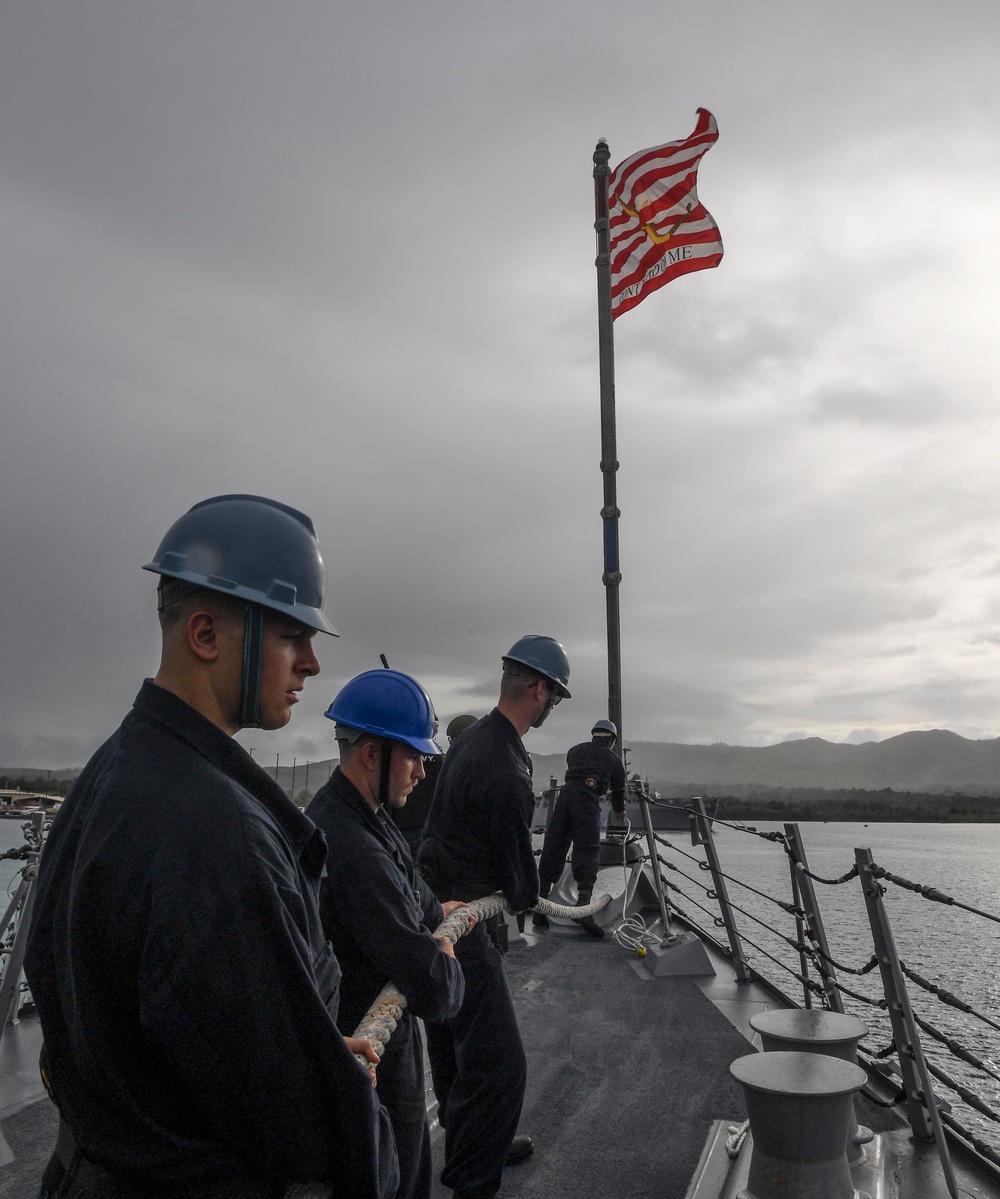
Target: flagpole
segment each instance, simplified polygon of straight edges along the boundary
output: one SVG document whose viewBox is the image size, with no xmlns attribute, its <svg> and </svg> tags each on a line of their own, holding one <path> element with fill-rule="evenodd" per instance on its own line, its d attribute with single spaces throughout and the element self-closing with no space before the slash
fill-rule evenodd
<svg viewBox="0 0 1000 1199">
<path fill-rule="evenodd" d="M 606 589 L 608 664 L 608 715 L 618 729 L 617 752 L 623 755 L 624 739 L 622 714 L 619 588 L 621 579 L 619 555 L 619 511 L 616 496 L 616 473 L 618 469 L 616 437 L 615 402 L 614 341 L 611 301 L 611 281 L 608 185 L 610 151 L 605 139 L 600 139 L 594 153 L 595 215 L 600 377 L 601 423 L 601 469 L 603 476 L 604 504 L 601 513 L 603 527 L 604 567 L 603 581 Z"/>
</svg>

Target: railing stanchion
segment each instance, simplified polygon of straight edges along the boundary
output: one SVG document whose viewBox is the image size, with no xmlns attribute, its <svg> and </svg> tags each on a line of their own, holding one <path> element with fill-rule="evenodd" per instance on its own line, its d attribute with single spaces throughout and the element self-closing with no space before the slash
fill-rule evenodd
<svg viewBox="0 0 1000 1199">
<path fill-rule="evenodd" d="M 800 891 L 795 859 L 789 854 L 788 861 L 790 870 L 791 892 L 792 903 L 796 909 L 795 918 L 796 934 L 799 945 L 798 954 L 802 979 L 803 997 L 803 1006 L 810 1010 L 813 1006 L 812 1000 L 813 996 L 809 984 L 809 960 L 805 947 L 806 922 L 801 913 L 804 907 Z"/>
<path fill-rule="evenodd" d="M 798 825 L 794 823 L 785 823 L 785 833 L 795 859 L 792 866 L 799 904 L 806 913 L 806 920 L 823 959 L 822 981 L 831 1010 L 844 1014 L 843 1001 L 837 981 L 835 969 L 830 958 L 829 947 L 813 881 L 808 874 L 808 863 Z M 802 870 L 796 869 L 795 862 L 800 863 Z"/>
<path fill-rule="evenodd" d="M 915 1140 L 936 1142 L 951 1199 L 959 1199 L 958 1189 L 930 1075 L 923 1054 L 905 982 L 882 897 L 882 890 L 873 870 L 873 859 L 870 849 L 855 848 L 855 854 L 880 970 L 906 1095 L 904 1105 Z"/>
<path fill-rule="evenodd" d="M 664 943 L 672 937 L 668 905 L 660 867 L 648 799 L 644 791 L 639 787 L 637 794 L 638 803 L 642 814 L 650 862 L 657 896 L 660 915 L 663 926 L 663 935 L 662 939 Z"/>
<path fill-rule="evenodd" d="M 32 813 L 28 840 L 34 851 L 27 856 L 21 883 L 0 927 L 0 941 L 10 938 L 3 954 L 3 968 L 0 972 L 0 1033 L 7 1024 L 18 1024 L 21 1004 L 21 981 L 40 855 L 44 837 L 44 812 Z"/>
<path fill-rule="evenodd" d="M 740 936 L 736 927 L 734 912 L 730 903 L 715 844 L 710 821 L 707 817 L 702 797 L 692 799 L 692 804 L 695 814 L 695 826 L 692 832 L 704 849 L 712 877 L 714 890 L 719 903 L 721 915 L 725 926 L 738 982 L 747 983 L 751 981 L 750 972 L 746 964 Z"/>
</svg>

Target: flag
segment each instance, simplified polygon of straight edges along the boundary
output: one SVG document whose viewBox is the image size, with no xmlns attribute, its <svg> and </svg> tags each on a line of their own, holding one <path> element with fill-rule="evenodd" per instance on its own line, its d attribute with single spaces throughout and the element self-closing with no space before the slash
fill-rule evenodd
<svg viewBox="0 0 1000 1199">
<path fill-rule="evenodd" d="M 647 149 L 624 160 L 610 175 L 608 185 L 612 312 L 613 318 L 639 304 L 646 296 L 682 274 L 719 265 L 723 254 L 721 235 L 711 215 L 699 201 L 696 188 L 698 166 L 702 157 L 718 138 L 716 119 L 707 110 L 699 108 L 696 128 L 688 138 Z"/>
</svg>

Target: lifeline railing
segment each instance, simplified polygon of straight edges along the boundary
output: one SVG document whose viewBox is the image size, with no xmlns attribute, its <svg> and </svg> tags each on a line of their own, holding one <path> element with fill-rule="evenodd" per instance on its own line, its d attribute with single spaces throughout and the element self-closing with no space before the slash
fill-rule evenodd
<svg viewBox="0 0 1000 1199">
<path fill-rule="evenodd" d="M 686 862 L 682 866 L 657 854 L 658 864 L 704 893 L 704 898 L 718 905 L 718 914 L 663 874 L 662 884 L 710 919 L 714 932 L 707 930 L 672 898 L 673 911 L 732 961 L 739 983 L 759 977 L 793 1006 L 799 1006 L 750 960 L 745 945 L 802 985 L 803 1004 L 844 1012 L 844 996 L 865 1007 L 870 1016 L 888 1015 L 892 1041 L 881 1050 L 858 1046 L 871 1071 L 885 1076 L 889 1057 L 896 1058 L 892 1073 L 900 1082 L 898 1094 L 886 1106 L 902 1103 L 915 1140 L 937 1143 L 949 1191 L 957 1199 L 958 1191 L 948 1152 L 947 1128 L 965 1148 L 975 1152 L 994 1176 L 1000 1177 L 1000 1129 L 995 1144 L 979 1136 L 935 1096 L 935 1079 L 991 1124 L 1000 1126 L 1000 1112 L 964 1083 L 925 1058 L 920 1032 L 980 1076 L 1000 1083 L 1000 1070 L 955 1037 L 949 1036 L 913 1010 L 906 983 L 991 1029 L 1000 1031 L 1000 1016 L 988 1016 L 938 983 L 931 982 L 900 960 L 883 899 L 887 883 L 941 904 L 952 906 L 979 918 L 1000 923 L 1000 917 L 953 898 L 931 885 L 914 883 L 876 864 L 869 849 L 856 849 L 854 865 L 837 878 L 824 878 L 810 871 L 798 824 L 784 824 L 784 832 L 762 831 L 741 823 L 708 816 L 701 800 L 695 798 L 689 807 L 692 847 L 704 850 L 704 859 L 657 833 L 655 842 Z M 859 878 L 875 951 L 867 963 L 850 967 L 832 957 L 818 901 L 816 885 L 835 887 L 847 884 Z M 714 825 L 778 844 L 788 858 L 791 899 L 780 898 L 723 870 L 713 830 Z M 783 931 L 751 909 L 743 892 L 794 921 L 794 936 Z M 837 975 L 865 976 L 879 969 L 883 995 L 867 995 L 844 984 Z M 785 953 L 792 949 L 797 969 L 760 943 L 767 936 L 779 939 Z M 700 880 L 687 864 L 711 875 L 711 886 Z M 741 889 L 741 903 L 731 899 L 729 885 Z M 714 934 L 723 928 L 728 945 L 723 945 Z"/>
<path fill-rule="evenodd" d="M 23 978 L 23 963 L 40 855 L 51 820 L 47 820 L 44 812 L 31 813 L 31 819 L 22 826 L 25 844 L 0 854 L 3 859 L 23 860 L 26 865 L 19 870 L 20 880 L 9 902 L 0 924 L 0 1032 L 10 1023 L 17 1023 L 23 1006 L 30 996 Z"/>
</svg>

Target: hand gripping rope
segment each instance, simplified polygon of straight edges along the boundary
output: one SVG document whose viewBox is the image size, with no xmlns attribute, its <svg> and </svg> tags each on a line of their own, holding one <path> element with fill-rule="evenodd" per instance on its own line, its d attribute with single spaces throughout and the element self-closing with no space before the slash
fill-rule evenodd
<svg viewBox="0 0 1000 1199">
<path fill-rule="evenodd" d="M 408 1001 L 393 982 L 389 982 L 378 995 L 352 1035 L 371 1041 L 377 1055 L 381 1056 Z M 500 892 L 474 901 L 454 911 L 434 930 L 434 936 L 444 936 L 453 943 L 469 931 L 471 920 L 482 921 L 500 913 L 515 914 Z M 610 902 L 612 896 L 603 894 L 587 907 L 568 907 L 540 898 L 531 910 L 552 917 L 574 920 L 592 917 Z M 288 1183 L 282 1199 L 332 1199 L 332 1184 L 314 1181 Z M 374 1075 L 375 1069 L 362 1054 L 355 1054 L 356 1060 Z"/>
<path fill-rule="evenodd" d="M 390 981 L 378 995 L 353 1035 L 371 1041 L 376 1053 L 381 1055 L 406 1005 L 406 999 L 394 983 Z M 480 922 L 502 912 L 515 914 L 500 892 L 481 898 L 453 911 L 434 932 L 435 937 L 445 937 L 454 944 L 470 929 L 470 917 Z M 541 898 L 531 910 L 552 917 L 575 920 L 591 917 L 605 907 L 612 897 L 603 893 L 592 903 L 584 907 L 572 907 L 556 904 Z M 359 1053 L 356 1059 L 371 1071 L 371 1064 Z"/>
</svg>

